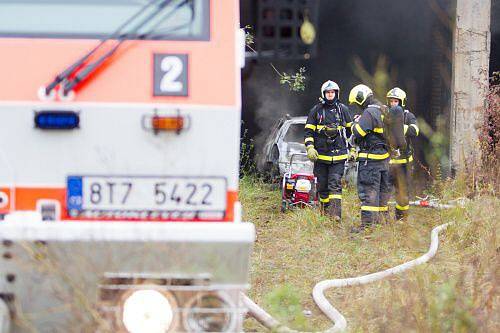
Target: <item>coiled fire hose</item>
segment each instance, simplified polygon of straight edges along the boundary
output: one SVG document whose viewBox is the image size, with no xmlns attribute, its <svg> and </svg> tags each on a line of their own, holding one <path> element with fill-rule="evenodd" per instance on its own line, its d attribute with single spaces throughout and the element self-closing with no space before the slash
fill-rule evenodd
<svg viewBox="0 0 500 333">
<path fill-rule="evenodd" d="M 386 270 L 351 278 L 327 280 L 317 283 L 313 289 L 313 299 L 322 312 L 335 324 L 324 333 L 343 332 L 347 326 L 347 322 L 344 316 L 334 307 L 329 303 L 324 294 L 327 289 L 350 286 L 368 284 L 405 271 L 428 261 L 436 254 L 439 243 L 439 233 L 450 225 L 450 223 L 446 223 L 433 228 L 431 232 L 431 241 L 429 249 L 425 254 L 415 259 Z M 283 325 L 255 303 L 243 293 L 241 295 L 243 303 L 249 310 L 249 314 L 252 316 L 264 326 L 274 332 L 298 332 Z M 433 201 L 419 200 L 418 202 L 413 202 L 413 205 L 438 208 L 450 208 L 458 206 L 463 206 L 464 202 L 451 203 L 447 205 L 440 204 Z M 424 201 L 424 204 L 420 204 L 420 201 Z"/>
</svg>

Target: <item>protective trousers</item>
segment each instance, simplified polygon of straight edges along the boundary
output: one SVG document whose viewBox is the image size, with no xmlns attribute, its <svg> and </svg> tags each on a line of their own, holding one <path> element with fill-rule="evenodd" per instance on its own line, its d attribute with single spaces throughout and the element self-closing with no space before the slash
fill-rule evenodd
<svg viewBox="0 0 500 333">
<path fill-rule="evenodd" d="M 361 225 L 364 227 L 380 222 L 381 214 L 386 218 L 388 213 L 388 208 L 387 204 L 390 196 L 389 167 L 388 160 L 378 161 L 369 160 L 367 161 L 360 161 L 358 169 L 358 193 L 361 204 Z"/>
<path fill-rule="evenodd" d="M 411 183 L 411 173 L 412 163 L 405 163 L 403 164 L 390 164 L 390 181 L 395 190 L 396 205 L 395 214 L 396 219 L 403 219 L 408 216 L 409 204 L 409 194 Z"/>
<path fill-rule="evenodd" d="M 323 211 L 329 215 L 341 218 L 342 187 L 341 181 L 344 171 L 344 162 L 329 164 L 318 162 L 314 166 L 314 174 L 317 179 L 317 185 L 319 198 Z"/>
</svg>

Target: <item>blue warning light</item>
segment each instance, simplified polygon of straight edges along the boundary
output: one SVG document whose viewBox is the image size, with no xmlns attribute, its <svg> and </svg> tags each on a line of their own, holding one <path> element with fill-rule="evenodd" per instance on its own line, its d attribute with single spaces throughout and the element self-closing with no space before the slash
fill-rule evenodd
<svg viewBox="0 0 500 333">
<path fill-rule="evenodd" d="M 65 130 L 74 129 L 79 127 L 80 120 L 79 113 L 74 111 L 39 111 L 35 113 L 35 127 L 41 129 L 56 130 L 60 129 Z"/>
</svg>

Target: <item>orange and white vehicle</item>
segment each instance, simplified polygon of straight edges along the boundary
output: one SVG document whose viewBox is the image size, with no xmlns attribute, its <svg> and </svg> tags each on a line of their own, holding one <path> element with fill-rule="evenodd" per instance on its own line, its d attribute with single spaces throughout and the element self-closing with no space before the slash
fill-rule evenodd
<svg viewBox="0 0 500 333">
<path fill-rule="evenodd" d="M 48 219 L 65 220 L 85 219 L 178 220 L 208 220 L 233 221 L 237 199 L 240 108 L 240 45 L 237 39 L 237 6 L 234 1 L 0 1 L 0 154 L 1 213 L 38 210 Z M 82 61 L 98 44 L 98 49 Z M 117 31 L 128 20 L 129 24 Z M 63 74 L 63 80 L 54 79 Z"/>
<path fill-rule="evenodd" d="M 95 250 L 105 243 L 108 252 L 90 251 L 85 259 L 92 261 L 95 286 L 82 281 L 91 294 L 109 281 L 119 296 L 90 301 L 101 304 L 115 300 L 113 306 L 123 310 L 113 312 L 113 331 L 136 332 L 139 319 L 126 318 L 125 304 L 133 290 L 142 281 L 162 281 L 160 291 L 173 310 L 164 331 L 240 331 L 242 312 L 237 295 L 247 284 L 248 259 L 254 235 L 253 227 L 241 222 L 238 197 L 239 144 L 241 110 L 240 69 L 244 61 L 244 35 L 239 28 L 238 0 L 0 0 L 0 216 L 0 236 L 6 251 L 15 253 L 0 263 L 0 276 L 37 276 L 0 284 L 0 300 L 20 300 L 24 308 L 36 312 L 45 306 L 57 306 L 59 298 L 41 289 L 42 300 L 35 302 L 27 295 L 25 285 L 41 278 L 30 266 L 15 264 L 17 242 L 26 241 L 46 246 L 59 256 L 60 266 L 69 267 L 73 264 L 64 254 L 78 252 L 76 243 L 95 242 Z M 231 318 L 225 312 L 214 327 L 188 312 L 180 303 L 199 308 L 203 297 L 216 300 L 217 304 L 231 304 Z M 179 258 L 194 258 L 179 265 L 177 259 L 157 260 L 162 252 L 151 246 L 136 263 L 123 249 L 146 246 L 150 241 L 164 243 Z M 110 253 L 122 264 L 103 263 L 97 258 Z M 191 283 L 197 284 L 190 294 L 178 295 Z M 24 330 L 14 322 L 15 332 Z M 197 248 L 197 253 L 188 253 L 190 248 Z M 79 276 L 69 268 L 69 276 Z M 219 290 L 231 290 L 222 295 Z M 185 281 L 177 285 L 171 281 Z"/>
</svg>

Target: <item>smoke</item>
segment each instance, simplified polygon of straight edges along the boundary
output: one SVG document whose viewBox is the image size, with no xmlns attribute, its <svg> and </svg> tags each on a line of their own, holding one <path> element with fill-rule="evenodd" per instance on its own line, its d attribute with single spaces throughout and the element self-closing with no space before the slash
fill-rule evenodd
<svg viewBox="0 0 500 333">
<path fill-rule="evenodd" d="M 252 79 L 243 87 L 243 98 L 247 97 L 252 100 L 244 102 L 243 111 L 243 127 L 247 134 L 252 138 L 255 151 L 258 155 L 262 150 L 265 143 L 270 134 L 274 124 L 281 118 L 285 117 L 288 114 L 292 116 L 300 116 L 307 115 L 309 108 L 305 108 L 301 105 L 300 101 L 303 97 L 301 92 L 293 92 L 288 89 L 288 86 L 280 84 L 278 75 L 270 66 L 267 62 L 262 62 L 252 75 Z M 289 66 L 283 67 L 276 65 L 281 70 L 290 73 L 297 70 Z"/>
</svg>

